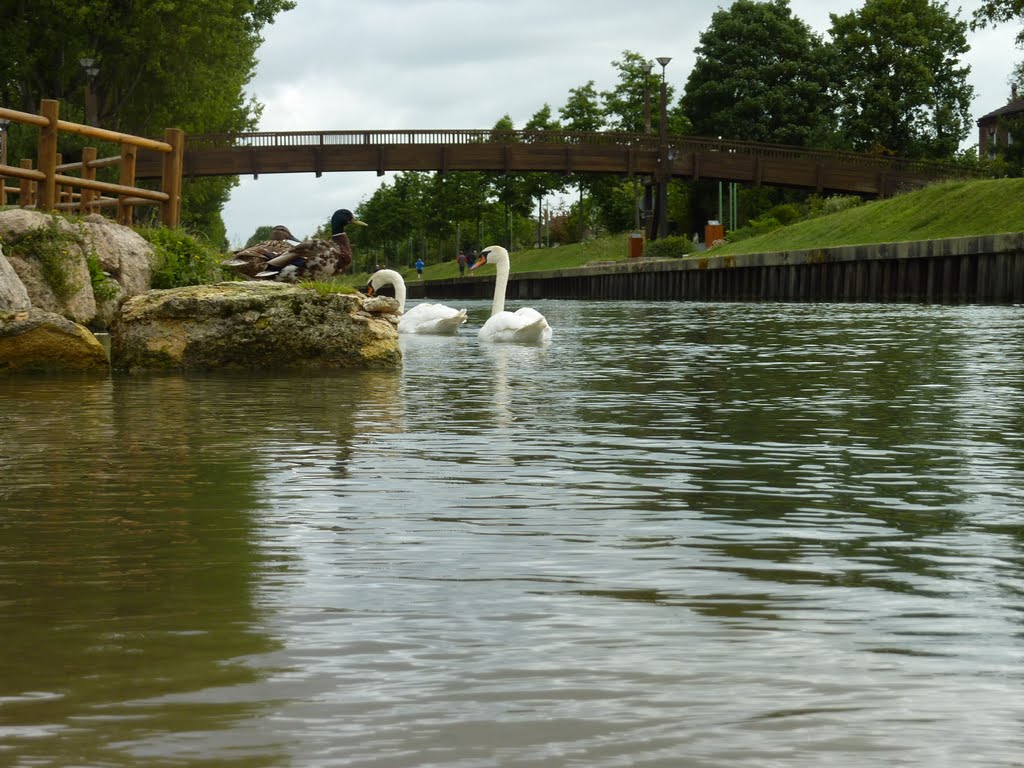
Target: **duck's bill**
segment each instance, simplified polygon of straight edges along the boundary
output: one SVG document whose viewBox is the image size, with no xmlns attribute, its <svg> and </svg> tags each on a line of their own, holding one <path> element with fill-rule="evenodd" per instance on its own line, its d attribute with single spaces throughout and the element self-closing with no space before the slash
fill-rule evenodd
<svg viewBox="0 0 1024 768">
<path fill-rule="evenodd" d="M 351 225 L 367 226 L 369 225 L 365 222 L 361 220 L 353 218 L 349 223 Z"/>
</svg>

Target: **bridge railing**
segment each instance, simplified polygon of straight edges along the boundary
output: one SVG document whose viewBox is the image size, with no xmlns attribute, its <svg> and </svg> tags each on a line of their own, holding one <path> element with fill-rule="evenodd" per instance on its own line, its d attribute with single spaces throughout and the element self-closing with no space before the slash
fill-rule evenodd
<svg viewBox="0 0 1024 768">
<path fill-rule="evenodd" d="M 448 129 L 421 130 L 344 130 L 305 132 L 262 132 L 231 134 L 192 134 L 186 138 L 188 150 L 223 148 L 273 148 L 335 146 L 461 145 L 484 143 L 618 147 L 656 151 L 663 147 L 656 134 L 606 131 L 588 132 L 556 130 Z M 909 159 L 847 151 L 805 148 L 793 146 L 685 135 L 670 135 L 666 143 L 667 151 L 676 158 L 688 153 L 723 152 L 770 159 L 807 161 L 901 174 L 909 174 L 939 178 L 977 176 L 979 172 L 951 163 Z"/>
</svg>

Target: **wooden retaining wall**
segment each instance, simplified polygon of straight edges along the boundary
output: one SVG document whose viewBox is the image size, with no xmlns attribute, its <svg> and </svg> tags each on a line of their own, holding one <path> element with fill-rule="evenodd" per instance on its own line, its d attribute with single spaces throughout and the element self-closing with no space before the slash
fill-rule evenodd
<svg viewBox="0 0 1024 768">
<path fill-rule="evenodd" d="M 1024 304 L 1024 233 L 1008 234 L 748 255 L 674 260 L 633 259 L 572 269 L 511 275 L 506 296 L 509 300 L 541 299 L 845 302 L 918 302 L 944 304 Z M 494 276 L 473 276 L 408 284 L 411 298 L 450 299 L 491 298 L 494 288 Z"/>
</svg>

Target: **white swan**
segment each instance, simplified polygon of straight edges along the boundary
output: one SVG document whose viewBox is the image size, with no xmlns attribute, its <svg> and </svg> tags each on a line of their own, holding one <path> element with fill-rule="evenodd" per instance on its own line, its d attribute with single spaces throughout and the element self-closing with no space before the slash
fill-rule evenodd
<svg viewBox="0 0 1024 768">
<path fill-rule="evenodd" d="M 491 315 L 479 331 L 479 339 L 494 342 L 515 342 L 533 344 L 542 344 L 551 340 L 552 330 L 545 317 L 537 311 L 528 307 L 521 308 L 514 313 L 504 310 L 504 303 L 510 269 L 509 255 L 506 249 L 500 246 L 490 246 L 482 251 L 480 256 L 471 269 L 481 266 L 486 263 L 495 264 L 497 272 Z"/>
<path fill-rule="evenodd" d="M 457 310 L 442 304 L 420 303 L 405 311 L 406 289 L 404 279 L 396 270 L 382 269 L 372 274 L 367 285 L 369 296 L 385 285 L 393 286 L 401 315 L 398 324 L 398 332 L 408 334 L 455 334 L 460 326 L 467 321 L 467 313 L 465 309 Z"/>
</svg>

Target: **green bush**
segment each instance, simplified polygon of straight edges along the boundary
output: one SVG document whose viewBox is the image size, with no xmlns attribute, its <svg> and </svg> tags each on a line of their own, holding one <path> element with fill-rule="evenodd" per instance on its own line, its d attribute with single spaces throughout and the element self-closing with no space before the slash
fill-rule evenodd
<svg viewBox="0 0 1024 768">
<path fill-rule="evenodd" d="M 180 229 L 171 229 L 164 227 L 150 227 L 136 230 L 154 247 L 155 259 L 151 284 L 153 288 L 169 288 L 218 282 L 226 278 L 220 263 L 224 257 L 220 252 L 208 243 Z"/>
<path fill-rule="evenodd" d="M 66 301 L 82 287 L 74 279 L 71 271 L 75 260 L 79 257 L 77 252 L 73 254 L 71 249 L 79 245 L 79 240 L 73 235 L 61 229 L 56 218 L 52 218 L 49 224 L 29 231 L 12 246 L 16 251 L 39 262 L 43 277 L 59 301 Z"/>
<path fill-rule="evenodd" d="M 657 240 L 649 241 L 645 244 L 644 253 L 645 257 L 654 258 L 681 258 L 695 251 L 695 246 L 688 236 L 671 236 Z"/>
</svg>

